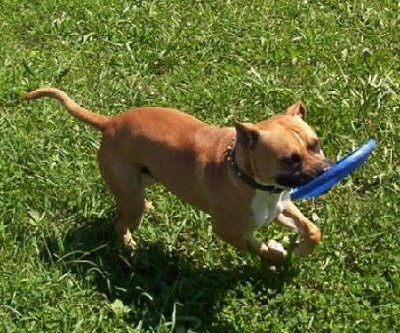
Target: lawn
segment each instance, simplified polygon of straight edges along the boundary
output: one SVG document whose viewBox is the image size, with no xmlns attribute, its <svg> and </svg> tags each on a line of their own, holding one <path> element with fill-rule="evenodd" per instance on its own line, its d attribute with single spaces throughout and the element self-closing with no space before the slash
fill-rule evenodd
<svg viewBox="0 0 400 333">
<path fill-rule="evenodd" d="M 400 120 L 400 21 L 398 0 L 350 1 L 277 1 L 263 0 L 165 1 L 71 1 L 3 0 L 0 5 L 0 175 L 0 332 L 393 332 L 400 331 L 400 235 L 398 230 L 400 199 Z M 379 143 L 368 163 L 329 192 L 312 201 L 299 201 L 298 206 L 323 230 L 324 240 L 313 255 L 304 259 L 292 256 L 274 274 L 263 266 L 256 257 L 238 252 L 212 235 L 209 217 L 183 203 L 158 185 L 148 189 L 147 196 L 156 209 L 147 211 L 135 236 L 140 246 L 134 258 L 121 245 L 110 224 L 114 214 L 114 202 L 100 179 L 96 161 L 100 134 L 74 119 L 54 101 L 47 100 L 25 103 L 19 97 L 28 90 L 49 85 L 63 89 L 84 106 L 104 114 L 115 114 L 133 106 L 158 105 L 179 108 L 209 123 L 230 127 L 235 119 L 255 122 L 277 113 L 300 99 L 308 106 L 308 121 L 321 137 L 326 155 L 334 160 L 373 136 Z M 278 227 L 260 231 L 260 237 L 277 239 L 288 244 L 292 236 Z"/>
</svg>

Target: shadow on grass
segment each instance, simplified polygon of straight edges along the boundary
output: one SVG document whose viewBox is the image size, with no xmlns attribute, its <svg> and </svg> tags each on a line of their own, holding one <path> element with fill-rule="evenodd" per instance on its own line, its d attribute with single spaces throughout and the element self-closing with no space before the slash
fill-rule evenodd
<svg viewBox="0 0 400 333">
<path fill-rule="evenodd" d="M 117 311 L 116 315 L 122 315 L 124 320 L 133 328 L 141 322 L 144 329 L 157 327 L 159 324 L 196 329 L 206 332 L 237 332 L 228 322 L 222 322 L 218 315 L 221 309 L 226 306 L 225 295 L 230 292 L 234 293 L 233 297 L 241 298 L 241 285 L 250 288 L 250 293 L 256 295 L 271 294 L 279 294 L 284 286 L 297 274 L 290 264 L 290 259 L 275 274 L 260 265 L 254 266 L 246 265 L 237 267 L 227 264 L 228 269 L 219 266 L 204 268 L 201 262 L 195 262 L 177 251 L 166 249 L 161 240 L 150 244 L 141 244 L 133 258 L 121 245 L 107 219 L 89 218 L 82 220 L 82 227 L 72 230 L 61 240 L 47 240 L 42 252 L 42 258 L 45 262 L 59 267 L 63 273 L 71 272 L 88 285 L 106 296 L 112 302 L 118 299 L 123 302 L 122 314 Z M 269 301 L 264 296 L 262 301 L 256 300 L 258 304 Z"/>
</svg>

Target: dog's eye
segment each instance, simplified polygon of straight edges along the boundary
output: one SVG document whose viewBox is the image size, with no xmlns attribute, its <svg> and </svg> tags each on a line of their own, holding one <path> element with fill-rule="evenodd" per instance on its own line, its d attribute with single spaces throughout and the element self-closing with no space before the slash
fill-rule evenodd
<svg viewBox="0 0 400 333">
<path fill-rule="evenodd" d="M 300 154 L 296 153 L 292 153 L 292 154 L 283 158 L 282 157 L 282 162 L 290 166 L 294 166 L 299 164 L 301 161 L 301 159 Z"/>
<path fill-rule="evenodd" d="M 308 150 L 313 151 L 311 152 L 319 153 L 320 151 L 320 145 L 318 140 L 313 140 L 313 142 L 312 140 L 308 146 Z"/>
<path fill-rule="evenodd" d="M 291 160 L 292 164 L 296 164 L 300 162 L 301 158 L 300 159 L 300 154 L 296 153 L 293 153 L 291 156 Z"/>
</svg>

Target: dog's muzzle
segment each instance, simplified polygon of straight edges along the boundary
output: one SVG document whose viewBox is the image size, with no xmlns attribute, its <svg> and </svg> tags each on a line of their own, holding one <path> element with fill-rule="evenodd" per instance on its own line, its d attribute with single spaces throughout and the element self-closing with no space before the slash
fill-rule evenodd
<svg viewBox="0 0 400 333">
<path fill-rule="evenodd" d="M 281 186 L 292 188 L 303 185 L 307 183 L 316 178 L 325 172 L 330 169 L 333 164 L 329 160 L 324 160 L 311 168 L 305 169 L 300 170 L 292 172 L 286 172 L 281 174 L 276 177 L 276 182 Z"/>
</svg>

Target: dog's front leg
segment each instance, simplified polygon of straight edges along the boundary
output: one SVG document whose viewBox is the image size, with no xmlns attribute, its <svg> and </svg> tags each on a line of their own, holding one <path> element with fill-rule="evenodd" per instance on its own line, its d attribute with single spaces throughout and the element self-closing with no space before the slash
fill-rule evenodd
<svg viewBox="0 0 400 333">
<path fill-rule="evenodd" d="M 321 240 L 321 233 L 319 228 L 303 215 L 300 211 L 291 201 L 287 201 L 284 207 L 282 212 L 277 216 L 276 221 L 280 224 L 296 231 L 301 235 L 303 239 L 297 244 L 295 249 L 295 253 L 301 256 L 305 256 L 311 253 Z"/>
<path fill-rule="evenodd" d="M 225 219 L 219 219 L 213 218 L 213 231 L 218 235 L 220 239 L 228 243 L 241 251 L 248 251 L 257 255 L 270 265 L 277 265 L 283 262 L 287 254 L 282 245 L 275 241 L 271 240 L 265 243 L 255 238 L 252 234 L 253 230 L 246 227 L 242 228 L 245 225 L 239 221 L 232 219 L 230 223 L 230 227 L 228 228 L 225 223 Z M 235 224 L 239 228 L 232 228 Z"/>
</svg>

